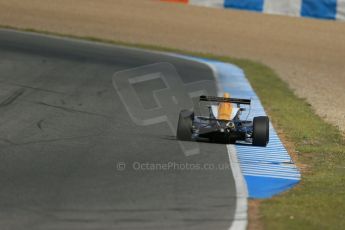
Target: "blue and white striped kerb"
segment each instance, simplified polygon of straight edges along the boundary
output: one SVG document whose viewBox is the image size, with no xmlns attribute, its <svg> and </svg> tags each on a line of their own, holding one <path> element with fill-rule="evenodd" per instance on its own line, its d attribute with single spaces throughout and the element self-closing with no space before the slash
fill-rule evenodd
<svg viewBox="0 0 345 230">
<path fill-rule="evenodd" d="M 235 145 L 237 156 L 241 170 L 247 184 L 248 193 L 250 198 L 268 198 L 287 190 L 291 188 L 299 182 L 301 178 L 300 172 L 292 160 L 286 149 L 279 138 L 271 123 L 270 126 L 270 140 L 267 147 L 255 147 L 245 143 Z M 263 107 L 259 99 L 246 78 L 243 70 L 234 65 L 217 61 L 192 58 L 188 58 L 203 62 L 213 67 L 218 79 L 219 86 L 221 91 L 230 93 L 232 97 L 245 98 L 251 98 L 252 102 L 251 109 L 242 114 L 242 118 L 252 120 L 254 116 L 262 116 L 266 115 Z"/>
<path fill-rule="evenodd" d="M 309 17 L 322 19 L 341 20 L 345 20 L 345 0 L 189 0 L 189 4 L 196 5 L 206 6 L 210 7 L 227 8 L 232 8 L 260 12 L 264 13 L 286 15 L 302 17 Z"/>
<path fill-rule="evenodd" d="M 237 156 L 241 166 L 242 172 L 246 180 L 250 197 L 261 198 L 269 197 L 286 190 L 292 187 L 300 181 L 300 173 L 288 153 L 271 124 L 270 125 L 270 140 L 268 145 L 266 148 L 260 147 L 255 147 L 243 145 L 236 145 L 237 152 Z M 242 97 L 246 98 L 250 97 L 252 100 L 251 112 L 247 111 L 248 119 L 252 120 L 254 116 L 264 116 L 266 114 L 257 96 L 247 80 L 242 70 L 235 66 L 223 63 L 214 63 L 218 70 L 218 76 L 224 91 L 229 92 L 235 97 Z M 241 116 L 245 117 L 246 113 Z"/>
</svg>

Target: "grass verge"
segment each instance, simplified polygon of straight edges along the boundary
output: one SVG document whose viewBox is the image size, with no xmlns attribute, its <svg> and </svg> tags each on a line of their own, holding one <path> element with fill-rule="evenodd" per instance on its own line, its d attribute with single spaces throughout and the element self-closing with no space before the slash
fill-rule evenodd
<svg viewBox="0 0 345 230">
<path fill-rule="evenodd" d="M 31 29 L 20 29 L 21 30 L 74 38 L 153 50 L 172 52 L 229 62 L 237 65 L 244 70 L 249 81 L 260 98 L 276 129 L 282 132 L 288 142 L 293 143 L 293 147 L 298 164 L 307 166 L 307 170 L 303 170 L 302 182 L 293 189 L 271 199 L 262 201 L 260 207 L 260 219 L 265 229 L 342 229 L 345 224 L 345 141 L 340 131 L 334 126 L 327 123 L 315 114 L 311 106 L 303 99 L 297 97 L 285 82 L 281 80 L 273 70 L 262 64 L 248 60 L 225 57 L 202 53 L 198 53 L 151 45 L 134 44 L 91 37 L 81 37 L 35 30 Z M 2 28 L 18 29 L 4 26 Z"/>
</svg>

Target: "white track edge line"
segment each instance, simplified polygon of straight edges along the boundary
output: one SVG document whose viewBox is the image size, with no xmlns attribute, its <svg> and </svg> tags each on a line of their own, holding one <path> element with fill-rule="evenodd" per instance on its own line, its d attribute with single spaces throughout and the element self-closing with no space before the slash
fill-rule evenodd
<svg viewBox="0 0 345 230">
<path fill-rule="evenodd" d="M 226 145 L 228 151 L 228 155 L 231 169 L 234 177 L 236 193 L 236 204 L 234 217 L 232 222 L 228 230 L 243 230 L 247 229 L 248 219 L 248 206 L 247 202 L 248 194 L 247 186 L 238 161 L 236 148 L 232 145 Z M 221 88 L 218 76 L 218 72 L 216 67 L 206 61 L 198 60 L 197 61 L 205 64 L 211 68 L 217 84 L 218 92 L 222 93 L 223 90 Z"/>
<path fill-rule="evenodd" d="M 247 202 L 248 193 L 247 186 L 245 180 L 241 171 L 240 165 L 236 162 L 238 162 L 237 157 L 237 153 L 235 147 L 232 145 L 227 145 L 227 147 L 229 158 L 230 163 L 234 178 L 236 189 L 236 206 L 234 219 L 229 229 L 229 230 L 233 230 L 246 229 L 248 220 L 247 219 L 247 211 L 248 207 Z"/>
</svg>

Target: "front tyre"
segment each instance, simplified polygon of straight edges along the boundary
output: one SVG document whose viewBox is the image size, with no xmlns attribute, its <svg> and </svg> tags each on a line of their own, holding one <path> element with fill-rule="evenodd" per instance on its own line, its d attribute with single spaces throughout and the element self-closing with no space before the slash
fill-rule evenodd
<svg viewBox="0 0 345 230">
<path fill-rule="evenodd" d="M 177 130 L 177 139 L 183 141 L 190 141 L 192 138 L 192 122 L 194 115 L 194 113 L 188 110 L 182 110 L 179 115 L 178 125 Z"/>
<path fill-rule="evenodd" d="M 269 118 L 266 116 L 258 116 L 260 117 L 255 117 L 253 121 L 253 140 L 252 144 L 255 146 L 259 146 L 266 147 L 269 141 Z"/>
</svg>

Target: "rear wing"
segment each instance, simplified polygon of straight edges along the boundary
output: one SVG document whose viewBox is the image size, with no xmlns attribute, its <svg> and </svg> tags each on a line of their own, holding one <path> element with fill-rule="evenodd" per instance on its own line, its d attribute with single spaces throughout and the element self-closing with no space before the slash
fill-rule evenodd
<svg viewBox="0 0 345 230">
<path fill-rule="evenodd" d="M 202 101 L 219 102 L 231 103 L 238 104 L 244 104 L 249 105 L 251 104 L 251 100 L 249 99 L 230 98 L 218 97 L 212 96 L 208 96 L 202 95 L 199 100 Z"/>
</svg>

